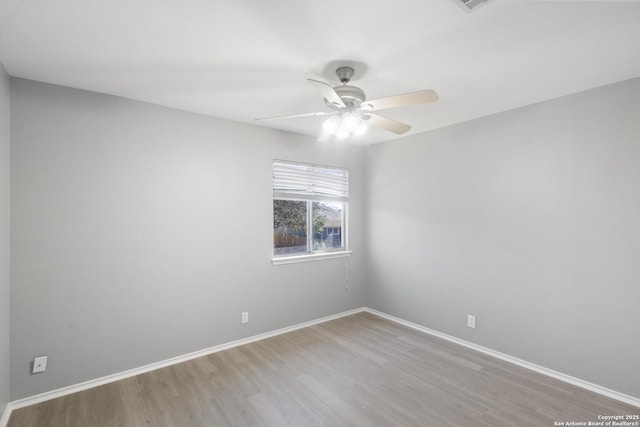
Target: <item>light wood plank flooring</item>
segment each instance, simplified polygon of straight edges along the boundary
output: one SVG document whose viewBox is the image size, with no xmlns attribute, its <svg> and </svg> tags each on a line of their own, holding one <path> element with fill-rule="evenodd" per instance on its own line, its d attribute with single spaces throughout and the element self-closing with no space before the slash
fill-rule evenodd
<svg viewBox="0 0 640 427">
<path fill-rule="evenodd" d="M 422 333 L 368 313 L 360 313 L 218 353 L 14 411 L 8 427 L 53 426 L 297 426 L 519 426 L 554 426 L 554 422 L 579 421 L 598 421 L 597 415 L 638 414 L 638 409 Z"/>
</svg>

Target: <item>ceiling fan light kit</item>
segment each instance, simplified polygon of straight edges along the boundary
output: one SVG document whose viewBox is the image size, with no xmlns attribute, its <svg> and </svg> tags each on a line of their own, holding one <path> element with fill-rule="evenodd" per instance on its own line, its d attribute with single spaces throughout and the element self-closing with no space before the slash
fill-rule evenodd
<svg viewBox="0 0 640 427">
<path fill-rule="evenodd" d="M 265 118 L 255 120 L 264 120 L 331 115 L 322 125 L 325 137 L 332 137 L 341 140 L 354 136 L 364 135 L 371 126 L 381 128 L 397 134 L 402 134 L 411 129 L 409 125 L 372 112 L 374 111 L 438 101 L 438 94 L 432 90 L 424 90 L 367 101 L 365 93 L 362 89 L 348 84 L 355 73 L 352 67 L 338 67 L 335 72 L 342 85 L 334 87 L 324 82 L 308 78 L 309 83 L 321 92 L 324 98 L 324 102 L 330 111 L 299 114 Z"/>
<path fill-rule="evenodd" d="M 368 127 L 362 116 L 352 112 L 347 112 L 341 115 L 333 115 L 326 120 L 323 124 L 323 130 L 326 135 L 331 136 L 335 136 L 336 139 L 345 139 L 352 135 L 355 136 L 360 136 L 365 134 L 368 129 Z"/>
</svg>

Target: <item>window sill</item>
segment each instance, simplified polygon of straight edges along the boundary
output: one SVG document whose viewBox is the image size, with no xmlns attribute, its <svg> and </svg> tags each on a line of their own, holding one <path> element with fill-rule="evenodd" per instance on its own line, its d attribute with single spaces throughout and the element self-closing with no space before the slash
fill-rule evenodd
<svg viewBox="0 0 640 427">
<path fill-rule="evenodd" d="M 340 251 L 336 252 L 309 254 L 295 256 L 291 256 L 272 258 L 272 265 L 282 265 L 296 263 L 315 261 L 329 259 L 349 257 L 353 251 Z"/>
</svg>

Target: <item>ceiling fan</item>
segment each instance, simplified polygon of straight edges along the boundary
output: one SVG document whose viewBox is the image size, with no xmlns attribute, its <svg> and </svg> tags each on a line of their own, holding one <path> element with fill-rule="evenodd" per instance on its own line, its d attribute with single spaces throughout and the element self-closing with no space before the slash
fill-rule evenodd
<svg viewBox="0 0 640 427">
<path fill-rule="evenodd" d="M 324 82 L 312 79 L 306 79 L 324 95 L 324 102 L 330 111 L 308 113 L 262 118 L 255 120 L 268 120 L 320 116 L 330 116 L 323 124 L 323 129 L 326 136 L 334 136 L 338 139 L 344 139 L 352 135 L 358 136 L 364 134 L 370 126 L 378 127 L 397 134 L 405 134 L 412 126 L 386 117 L 373 112 L 376 111 L 411 105 L 434 102 L 438 100 L 438 94 L 432 90 L 424 90 L 371 100 L 367 100 L 364 91 L 358 87 L 348 84 L 354 74 L 354 69 L 346 66 L 337 68 L 336 74 L 342 85 L 334 87 Z"/>
</svg>

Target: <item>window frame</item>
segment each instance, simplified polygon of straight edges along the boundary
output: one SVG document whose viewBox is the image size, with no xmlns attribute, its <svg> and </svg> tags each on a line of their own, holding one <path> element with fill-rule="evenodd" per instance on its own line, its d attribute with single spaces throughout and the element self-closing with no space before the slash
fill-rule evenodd
<svg viewBox="0 0 640 427">
<path fill-rule="evenodd" d="M 303 195 L 287 195 L 275 190 L 275 185 L 274 183 L 272 202 L 272 225 L 273 223 L 273 201 L 280 200 L 300 201 L 306 203 L 306 252 L 292 255 L 288 254 L 276 255 L 274 251 L 275 249 L 273 239 L 272 242 L 272 264 L 277 265 L 320 260 L 325 259 L 348 257 L 353 252 L 349 250 L 349 218 L 348 179 L 348 170 L 345 168 L 340 168 L 322 165 L 318 165 L 273 159 L 273 164 L 288 164 L 298 166 L 306 166 L 312 168 L 323 168 L 333 170 L 340 170 L 344 172 L 346 177 L 347 189 L 346 197 L 333 197 L 329 195 L 311 193 Z M 341 248 L 333 248 L 313 249 L 314 240 L 313 225 L 313 205 L 317 202 L 339 203 L 342 207 L 341 218 Z"/>
</svg>

